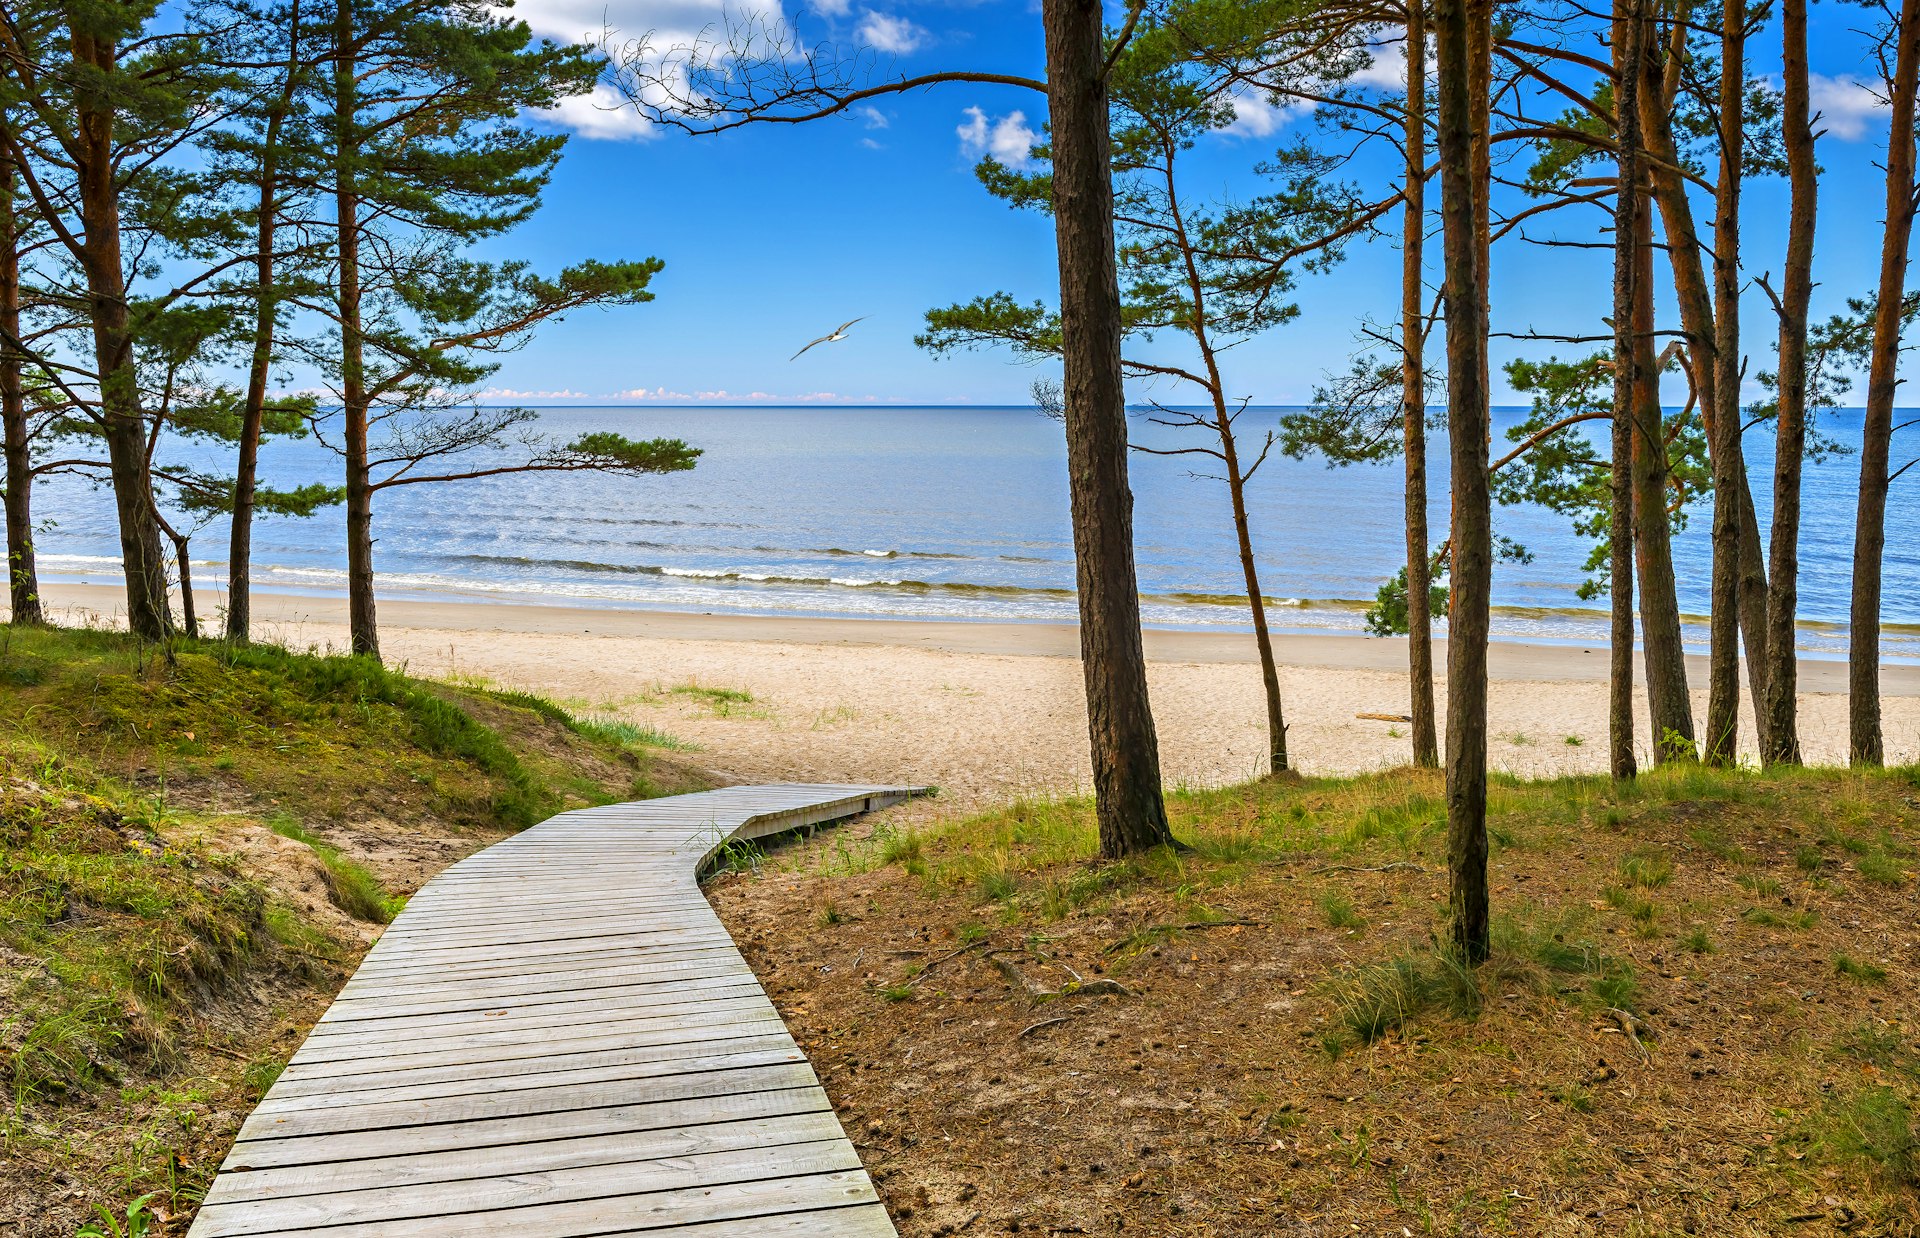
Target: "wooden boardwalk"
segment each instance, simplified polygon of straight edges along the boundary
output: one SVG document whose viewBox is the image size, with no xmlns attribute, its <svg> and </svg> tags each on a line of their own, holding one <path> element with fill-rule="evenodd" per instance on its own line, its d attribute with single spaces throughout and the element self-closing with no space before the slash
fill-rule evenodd
<svg viewBox="0 0 1920 1238">
<path fill-rule="evenodd" d="M 383 935 L 241 1130 L 189 1233 L 191 1238 L 243 1235 L 571 1236 L 645 1233 L 662 1238 L 875 1238 L 896 1233 L 812 1070 L 696 884 L 696 869 L 729 839 L 758 837 L 900 801 L 911 788 L 795 784 L 736 788 L 564 813 L 450 867 L 419 891 Z"/>
</svg>

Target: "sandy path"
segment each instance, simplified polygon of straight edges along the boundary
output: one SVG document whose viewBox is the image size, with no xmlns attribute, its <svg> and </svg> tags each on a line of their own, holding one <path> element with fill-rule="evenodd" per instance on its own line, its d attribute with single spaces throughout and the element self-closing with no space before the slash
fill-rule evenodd
<svg viewBox="0 0 1920 1238">
<path fill-rule="evenodd" d="M 383 605 L 383 651 L 389 661 L 428 676 L 469 675 L 547 695 L 581 709 L 657 728 L 700 746 L 699 760 L 739 778 L 923 782 L 943 787 L 954 806 L 1085 787 L 1089 777 L 1081 681 L 1070 629 L 1023 625 L 915 624 L 680 615 L 397 601 Z M 1250 635 L 1156 632 L 1150 637 L 1151 686 L 1168 782 L 1211 785 L 1261 773 L 1266 731 Z M 1402 763 L 1409 753 L 1405 726 L 1355 718 L 1359 712 L 1402 714 L 1408 699 L 1400 642 L 1301 636 L 1281 643 L 1293 762 L 1308 773 L 1354 772 Z M 1517 773 L 1596 771 L 1605 760 L 1605 655 L 1576 647 L 1496 646 L 1491 705 L 1494 767 Z M 335 602 L 261 597 L 265 634 L 295 647 L 345 645 Z M 1905 667 L 1888 670 L 1888 757 L 1911 762 L 1920 752 L 1920 675 Z M 1845 753 L 1845 696 L 1815 691 L 1802 698 L 1803 745 L 1811 762 L 1839 762 Z M 1833 684 L 1844 667 L 1810 662 L 1802 679 L 1815 687 Z M 750 693 L 751 701 L 724 700 L 684 689 L 690 686 Z"/>
</svg>

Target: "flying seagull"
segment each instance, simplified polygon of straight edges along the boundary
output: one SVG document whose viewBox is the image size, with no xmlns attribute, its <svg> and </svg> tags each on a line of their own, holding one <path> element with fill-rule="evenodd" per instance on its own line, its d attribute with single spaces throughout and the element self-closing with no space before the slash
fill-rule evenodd
<svg viewBox="0 0 1920 1238">
<path fill-rule="evenodd" d="M 863 320 L 865 316 L 844 323 L 829 335 L 820 337 L 810 342 L 789 360 L 795 360 L 809 350 L 819 344 L 837 342 L 845 338 L 850 327 L 856 323 Z"/>
</svg>

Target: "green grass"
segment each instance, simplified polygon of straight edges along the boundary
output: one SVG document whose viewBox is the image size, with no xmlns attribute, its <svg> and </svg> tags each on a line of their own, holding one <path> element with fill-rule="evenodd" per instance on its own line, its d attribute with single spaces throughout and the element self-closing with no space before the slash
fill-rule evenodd
<svg viewBox="0 0 1920 1238">
<path fill-rule="evenodd" d="M 265 925 L 265 893 L 222 854 L 141 829 L 128 836 L 125 795 L 88 788 L 83 778 L 54 760 L 41 760 L 29 775 L 17 755 L 0 749 L 0 943 L 40 962 L 39 968 L 19 974 L 1 1023 L 14 1047 L 3 1068 L 17 1102 L 64 1092 L 112 1076 L 121 1058 L 160 1063 L 174 1052 L 168 1022 L 199 994 L 224 987 L 257 950 Z"/>
<path fill-rule="evenodd" d="M 1906 884 L 1907 876 L 1903 864 L 1883 850 L 1877 850 L 1856 856 L 1855 867 L 1862 877 L 1878 884 L 1895 887 Z"/>
<path fill-rule="evenodd" d="M 274 833 L 308 846 L 324 866 L 330 900 L 348 914 L 369 923 L 388 924 L 405 904 L 405 899 L 387 894 L 375 876 L 362 865 L 342 855 L 338 850 L 285 814 L 277 814 L 265 823 Z"/>
<path fill-rule="evenodd" d="M 1901 1090 L 1890 1086 L 1870 1086 L 1831 1100 L 1822 1114 L 1818 1139 L 1836 1157 L 1865 1164 L 1874 1175 L 1893 1187 L 1911 1189 L 1920 1185 L 1920 1130 L 1911 1098 Z"/>
<path fill-rule="evenodd" d="M 1351 969 L 1329 983 L 1341 1032 L 1359 1044 L 1370 1044 L 1429 1013 L 1442 1010 L 1456 1018 L 1476 1017 L 1484 1002 L 1477 975 L 1450 950 L 1434 948 Z M 1330 1053 L 1337 1054 L 1343 1041 L 1337 1037 L 1323 1042 Z"/>
<path fill-rule="evenodd" d="M 671 688 L 670 693 L 687 696 L 714 703 L 752 703 L 755 699 L 753 694 L 748 690 L 701 685 L 694 681 Z"/>
<path fill-rule="evenodd" d="M 1367 925 L 1365 917 L 1358 912 L 1349 896 L 1341 892 L 1330 890 L 1320 896 L 1319 903 L 1321 911 L 1329 926 L 1338 929 L 1359 930 Z"/>
<path fill-rule="evenodd" d="M 378 819 L 391 829 L 431 828 L 447 835 L 524 826 L 566 807 L 626 798 L 650 766 L 619 737 L 580 732 L 564 709 L 532 695 L 417 680 L 366 659 L 182 640 L 163 650 L 114 632 L 70 629 L 0 630 L 0 914 L 0 948 L 34 965 L 0 965 L 0 1079 L 13 1099 L 8 1137 L 47 1139 L 75 1162 L 108 1165 L 116 1186 L 91 1198 L 124 1200 L 160 1188 L 177 1212 L 218 1159 L 178 1171 L 171 1152 L 198 1108 L 153 1099 L 187 1092 L 178 1079 L 223 1071 L 249 1096 L 265 1090 L 292 1042 L 279 1038 L 284 1014 L 336 989 L 360 943 L 338 940 L 273 885 L 274 869 L 255 870 L 245 835 L 258 822 L 313 851 L 325 874 L 328 897 L 349 914 L 379 924 L 399 906 L 370 869 L 327 841 L 335 824 Z M 118 1116 L 73 1127 L 64 1101 L 111 1085 L 123 1094 Z M 238 1030 L 218 1032 L 231 1058 L 207 1052 L 216 1025 L 206 1017 L 245 992 L 261 1011 Z"/>
<path fill-rule="evenodd" d="M 1603 891 L 1603 899 L 1610 906 L 1626 915 L 1632 922 L 1636 933 L 1644 938 L 1659 935 L 1659 910 L 1658 905 L 1628 888 L 1617 886 L 1610 886 Z"/>
<path fill-rule="evenodd" d="M 671 751 L 697 751 L 699 746 L 653 727 L 642 726 L 624 720 L 590 717 L 569 717 L 566 724 L 577 733 L 617 746 L 661 749 Z"/>
<path fill-rule="evenodd" d="M 1706 954 L 1715 952 L 1716 947 L 1704 926 L 1696 925 L 1680 938 L 1680 945 L 1693 954 Z"/>
<path fill-rule="evenodd" d="M 1566 998 L 1587 1007 L 1632 1009 L 1639 990 L 1630 964 L 1605 952 L 1582 933 L 1583 918 L 1575 913 L 1549 914 L 1537 908 L 1521 908 L 1518 914 L 1501 917 L 1493 927 L 1493 956 L 1478 969 L 1465 965 L 1450 945 L 1439 942 L 1380 961 L 1342 970 L 1327 985 L 1335 1007 L 1336 1026 L 1322 1036 L 1322 1047 L 1335 1056 L 1348 1044 L 1369 1044 L 1430 1016 L 1473 1019 L 1481 1013 L 1487 992 L 1523 990 Z"/>
<path fill-rule="evenodd" d="M 1786 928 L 1804 931 L 1811 928 L 1819 920 L 1819 913 L 1811 908 L 1784 914 L 1760 906 L 1750 906 L 1741 911 L 1741 918 L 1748 923 L 1769 928 Z"/>
<path fill-rule="evenodd" d="M 1651 890 L 1664 887 L 1671 881 L 1674 871 L 1672 854 L 1662 846 L 1648 845 L 1639 847 L 1621 860 L 1618 868 L 1622 881 L 1629 885 Z"/>
<path fill-rule="evenodd" d="M 1833 960 L 1835 973 L 1868 985 L 1881 985 L 1889 978 L 1886 969 L 1874 964 L 1857 960 L 1845 953 L 1838 953 Z"/>
</svg>

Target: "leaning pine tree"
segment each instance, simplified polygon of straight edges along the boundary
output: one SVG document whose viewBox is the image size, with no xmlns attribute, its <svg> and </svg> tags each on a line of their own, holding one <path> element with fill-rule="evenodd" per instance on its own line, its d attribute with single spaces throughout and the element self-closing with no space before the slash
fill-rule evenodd
<svg viewBox="0 0 1920 1238">
<path fill-rule="evenodd" d="M 1246 486 L 1278 441 L 1274 432 L 1243 442 L 1238 422 L 1248 403 L 1234 396 L 1224 367 L 1231 348 L 1298 316 L 1299 307 L 1288 299 L 1296 265 L 1319 268 L 1337 259 L 1341 241 L 1355 230 L 1355 196 L 1326 182 L 1330 162 L 1301 152 L 1285 152 L 1281 189 L 1224 207 L 1189 195 L 1184 158 L 1198 140 L 1232 122 L 1232 108 L 1178 57 L 1178 44 L 1145 26 L 1110 73 L 1119 272 L 1128 341 L 1170 333 L 1191 347 L 1191 355 L 1124 353 L 1121 368 L 1132 377 L 1181 383 L 1202 396 L 1200 411 L 1155 403 L 1152 421 L 1196 431 L 1197 443 L 1135 445 L 1143 453 L 1205 457 L 1217 464 L 1223 482 L 1261 670 L 1268 731 L 1267 772 L 1290 769 L 1280 682 L 1257 564 Z M 937 353 L 986 344 L 1006 345 L 1025 357 L 1060 357 L 1064 343 L 1060 317 L 1041 303 L 1021 304 L 1001 293 L 929 312 L 920 344 Z M 990 191 L 1014 205 L 1049 210 L 1055 201 L 1052 171 L 1018 172 L 989 157 L 977 171 Z M 1050 158 L 1051 146 L 1033 152 Z"/>
<path fill-rule="evenodd" d="M 49 249 L 71 265 L 90 341 L 90 377 L 96 389 L 81 407 L 98 428 L 114 502 L 126 581 L 128 625 L 141 638 L 159 640 L 172 633 L 168 572 L 152 501 L 148 443 L 155 422 L 141 402 L 135 363 L 141 315 L 157 301 L 135 296 L 131 281 L 152 258 L 156 238 L 193 222 L 142 210 L 154 191 L 182 178 L 167 160 L 211 121 L 227 72 L 213 40 L 189 9 L 187 22 L 161 21 L 159 0 L 98 4 L 36 5 L 0 0 L 0 110 L 0 150 L 18 177 L 19 193 L 53 236 Z"/>
<path fill-rule="evenodd" d="M 356 653 L 378 657 L 372 529 L 374 496 L 383 489 L 521 472 L 593 471 L 640 475 L 690 469 L 699 453 L 678 440 L 635 441 L 607 432 L 554 442 L 531 432 L 532 410 L 482 407 L 465 395 L 495 368 L 488 355 L 516 348 L 541 324 L 575 309 L 644 303 L 659 261 L 586 262 L 545 278 L 521 263 L 485 264 L 462 256 L 472 242 L 504 232 L 531 215 L 566 138 L 536 134 L 516 123 L 520 115 L 590 91 L 599 69 L 588 48 L 534 41 L 527 27 L 474 0 L 334 0 L 330 76 L 319 86 L 324 170 L 334 202 L 332 284 L 312 305 L 334 321 L 329 338 L 289 343 L 328 369 L 339 413 L 316 423 L 316 431 L 344 456 L 351 647 Z"/>
</svg>

